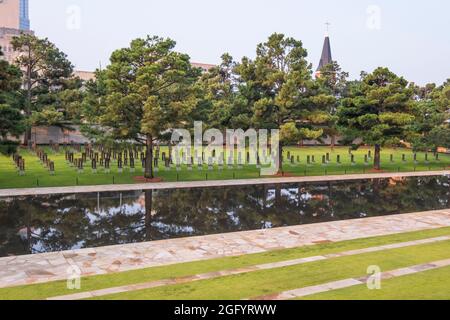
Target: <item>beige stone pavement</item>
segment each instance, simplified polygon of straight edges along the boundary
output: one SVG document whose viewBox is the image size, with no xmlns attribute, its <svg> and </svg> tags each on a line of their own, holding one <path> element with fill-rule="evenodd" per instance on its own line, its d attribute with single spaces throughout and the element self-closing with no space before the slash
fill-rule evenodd
<svg viewBox="0 0 450 320">
<path fill-rule="evenodd" d="M 75 266 L 81 270 L 82 275 L 96 275 L 195 261 L 224 257 L 264 252 L 271 250 L 297 247 L 314 244 L 340 241 L 444 227 L 450 226 L 450 209 L 442 210 L 350 220 L 263 230 L 252 231 L 157 241 L 51 253 L 0 258 L 0 288 L 5 287 L 67 279 L 69 267 Z"/>
<path fill-rule="evenodd" d="M 270 184 L 291 183 L 314 182 L 342 181 L 387 178 L 408 177 L 433 176 L 450 175 L 450 170 L 444 170 L 440 171 L 417 172 L 395 173 L 354 174 L 342 175 L 315 176 L 307 177 L 291 177 L 269 178 L 253 179 L 231 180 L 200 181 L 184 182 L 174 182 L 152 183 L 125 185 L 80 186 L 66 187 L 40 188 L 8 189 L 0 190 L 0 197 L 25 196 L 59 194 L 95 192 L 126 191 L 136 191 L 148 189 L 180 189 L 206 187 L 221 187 L 232 186 L 255 185 Z"/>
</svg>

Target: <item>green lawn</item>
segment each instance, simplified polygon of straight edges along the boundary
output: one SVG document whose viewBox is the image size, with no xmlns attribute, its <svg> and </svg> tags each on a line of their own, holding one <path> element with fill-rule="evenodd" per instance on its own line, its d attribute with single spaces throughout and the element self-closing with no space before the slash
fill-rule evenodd
<svg viewBox="0 0 450 320">
<path fill-rule="evenodd" d="M 22 149 L 19 153 L 25 158 L 26 166 L 26 172 L 24 176 L 19 176 L 11 157 L 0 156 L 0 188 L 17 188 L 63 186 L 84 185 L 123 184 L 135 183 L 134 177 L 143 175 L 141 164 L 136 161 L 136 171 L 131 173 L 129 168 L 125 168 L 123 173 L 118 173 L 116 162 L 111 164 L 111 173 L 106 173 L 99 167 L 98 173 L 93 174 L 88 162 L 83 173 L 79 173 L 65 161 L 64 152 L 55 153 L 48 148 L 44 148 L 49 155 L 50 159 L 55 162 L 55 174 L 51 176 L 47 169 L 41 164 L 36 155 Z M 368 173 L 371 169 L 371 164 L 364 163 L 364 155 L 368 154 L 368 149 L 361 149 L 354 152 L 356 164 L 351 164 L 348 148 L 337 148 L 333 151 L 327 147 L 306 147 L 302 148 L 290 147 L 284 150 L 285 163 L 284 168 L 286 175 L 311 176 L 322 175 Z M 259 178 L 260 174 L 256 166 L 244 166 L 241 170 L 236 167 L 229 169 L 225 166 L 222 171 L 216 166 L 210 172 L 205 164 L 201 171 L 195 166 L 190 172 L 185 165 L 178 173 L 174 167 L 169 171 L 165 170 L 161 161 L 157 176 L 162 177 L 164 181 L 178 181 L 215 180 Z M 429 156 L 429 162 L 425 163 L 425 153 L 418 153 L 417 158 L 418 163 L 414 163 L 412 150 L 398 149 L 384 149 L 382 153 L 382 162 L 383 170 L 389 172 L 398 172 L 440 170 L 450 168 L 450 155 L 440 154 L 440 158 L 437 162 L 431 153 Z M 331 161 L 327 166 L 322 165 L 322 156 L 329 152 Z M 306 160 L 308 155 L 315 157 L 315 163 L 308 166 Z M 296 159 L 292 165 L 287 159 L 287 152 Z M 341 165 L 336 164 L 337 154 L 341 156 Z M 402 154 L 406 154 L 406 162 L 402 162 Z M 394 154 L 394 162 L 390 161 L 390 154 Z M 297 156 L 300 156 L 300 163 L 297 163 Z M 161 153 L 168 150 L 163 148 Z M 81 157 L 80 153 L 75 157 Z"/>
<path fill-rule="evenodd" d="M 205 299 L 235 299 L 255 297 L 264 294 L 351 277 L 364 275 L 368 265 L 373 264 L 380 265 L 385 270 L 448 258 L 450 258 L 450 242 L 444 242 L 360 255 L 317 262 L 286 268 L 255 272 L 238 276 L 227 277 L 183 285 L 171 286 L 109 297 L 104 298 L 161 299 L 192 299 L 196 298 Z M 450 228 L 436 229 L 340 242 L 273 251 L 264 253 L 194 262 L 84 278 L 81 282 L 81 291 L 66 290 L 66 282 L 62 281 L 24 286 L 0 289 L 0 299 L 38 299 L 131 284 L 135 284 L 164 279 L 181 277 L 210 272 L 233 269 L 274 262 L 283 261 L 382 245 L 436 237 L 450 234 Z"/>
<path fill-rule="evenodd" d="M 354 256 L 343 257 L 287 267 L 254 272 L 185 284 L 175 285 L 99 297 L 103 300 L 140 300 L 144 299 L 153 300 L 203 300 L 207 299 L 214 300 L 234 300 L 258 297 L 264 295 L 268 295 L 299 288 L 317 285 L 344 279 L 365 276 L 369 265 L 378 265 L 383 270 L 392 270 L 409 266 L 450 258 L 450 241 L 445 242 L 423 245 L 372 253 L 361 254 Z M 450 284 L 450 273 L 446 280 L 448 286 Z M 448 294 L 450 300 L 450 292 Z"/>
<path fill-rule="evenodd" d="M 364 285 L 356 286 L 347 288 L 309 296 L 302 299 L 307 300 L 450 300 L 450 267 L 445 267 L 439 269 L 431 270 L 416 274 L 385 280 L 382 283 L 381 290 L 370 290 Z"/>
</svg>

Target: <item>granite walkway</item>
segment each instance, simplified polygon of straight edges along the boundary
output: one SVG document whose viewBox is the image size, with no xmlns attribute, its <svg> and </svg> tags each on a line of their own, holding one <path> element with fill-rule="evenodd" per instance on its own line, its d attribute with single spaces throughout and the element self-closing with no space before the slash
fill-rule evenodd
<svg viewBox="0 0 450 320">
<path fill-rule="evenodd" d="M 450 226 L 450 209 L 443 210 L 349 220 L 262 230 L 223 234 L 131 244 L 40 254 L 0 258 L 0 288 L 5 287 L 67 279 L 69 269 L 75 266 L 79 268 L 83 276 L 98 275 L 180 263 L 263 252 L 278 249 L 284 249 L 316 244 L 333 242 L 423 230 Z"/>
<path fill-rule="evenodd" d="M 151 183 L 124 185 L 81 186 L 63 187 L 41 188 L 5 189 L 0 189 L 0 197 L 27 196 L 57 194 L 84 193 L 97 192 L 131 191 L 169 189 L 176 189 L 217 187 L 255 185 L 270 184 L 281 184 L 296 183 L 317 182 L 340 181 L 374 179 L 406 177 L 435 176 L 450 175 L 450 170 L 443 170 L 441 171 L 415 172 L 397 173 L 352 174 L 344 175 L 313 176 L 309 177 L 291 177 L 269 178 L 253 179 L 231 180 L 200 181 L 184 182 L 173 182 Z"/>
<path fill-rule="evenodd" d="M 351 278 L 308 287 L 301 288 L 270 295 L 258 297 L 251 300 L 290 300 L 330 291 L 352 287 L 354 286 L 367 284 L 369 277 L 364 277 L 360 278 Z M 414 274 L 446 267 L 450 266 L 450 258 L 445 260 L 442 260 L 403 268 L 381 273 L 381 279 L 385 280 L 408 275 Z"/>
<path fill-rule="evenodd" d="M 450 235 L 440 237 L 397 243 L 386 245 L 370 247 L 361 249 L 342 252 L 308 257 L 292 260 L 283 261 L 246 267 L 242 268 L 201 274 L 179 278 L 165 279 L 143 283 L 121 286 L 60 296 L 49 298 L 46 300 L 78 300 L 98 297 L 128 292 L 148 289 L 160 287 L 194 282 L 204 280 L 208 280 L 228 276 L 243 274 L 257 271 L 274 269 L 304 264 L 312 262 L 326 260 L 336 258 L 383 251 L 433 243 L 450 240 Z"/>
</svg>

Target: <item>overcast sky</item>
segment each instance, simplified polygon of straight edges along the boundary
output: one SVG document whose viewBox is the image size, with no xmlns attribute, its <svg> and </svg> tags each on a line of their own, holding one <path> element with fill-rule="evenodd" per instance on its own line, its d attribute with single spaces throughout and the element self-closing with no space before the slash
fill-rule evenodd
<svg viewBox="0 0 450 320">
<path fill-rule="evenodd" d="M 108 63 L 110 54 L 114 49 L 127 46 L 132 39 L 149 34 L 170 37 L 177 41 L 177 50 L 188 53 L 194 62 L 218 63 L 222 53 L 229 52 L 236 59 L 246 56 L 254 57 L 256 44 L 262 42 L 273 32 L 279 32 L 302 40 L 309 53 L 308 59 L 316 67 L 319 61 L 327 21 L 331 22 L 330 33 L 333 56 L 352 77 L 357 77 L 361 70 L 370 71 L 379 66 L 386 66 L 409 80 L 422 84 L 429 82 L 441 83 L 450 77 L 450 1 L 446 0 L 243 0 L 125 0 L 30 0 L 30 15 L 32 29 L 40 36 L 46 36 L 65 52 L 78 69 L 89 71 Z"/>
</svg>

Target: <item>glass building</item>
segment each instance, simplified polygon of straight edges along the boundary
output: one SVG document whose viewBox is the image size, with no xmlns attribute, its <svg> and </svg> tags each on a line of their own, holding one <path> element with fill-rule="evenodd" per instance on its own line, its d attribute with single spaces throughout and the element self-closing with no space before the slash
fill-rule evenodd
<svg viewBox="0 0 450 320">
<path fill-rule="evenodd" d="M 29 0 L 20 0 L 19 15 L 19 28 L 22 30 L 30 31 L 29 9 Z"/>
</svg>

